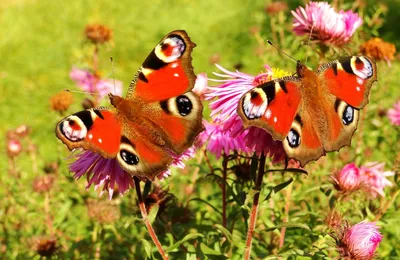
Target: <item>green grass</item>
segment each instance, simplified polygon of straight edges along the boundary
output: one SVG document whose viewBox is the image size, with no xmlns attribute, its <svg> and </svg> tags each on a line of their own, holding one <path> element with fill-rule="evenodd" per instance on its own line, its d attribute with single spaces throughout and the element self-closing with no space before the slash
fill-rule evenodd
<svg viewBox="0 0 400 260">
<path fill-rule="evenodd" d="M 15 160 L 21 177 L 12 177 L 8 171 L 8 159 L 4 148 L 6 132 L 22 124 L 28 124 L 32 130 L 30 137 L 38 149 L 37 160 L 40 169 L 48 162 L 61 161 L 60 171 L 50 195 L 50 209 L 61 258 L 92 258 L 99 246 L 102 257 L 106 258 L 114 254 L 128 258 L 140 259 L 146 257 L 142 239 L 150 240 L 140 219 L 133 191 L 112 201 L 112 205 L 122 214 L 115 223 L 99 223 L 88 216 L 86 205 L 88 198 L 105 201 L 106 195 L 99 199 L 95 190 L 85 191 L 86 179 L 73 180 L 64 160 L 69 153 L 55 136 L 53 127 L 62 117 L 50 109 L 49 98 L 64 88 L 77 89 L 69 77 L 69 72 L 74 65 L 83 64 L 86 57 L 83 32 L 86 25 L 92 23 L 102 23 L 113 29 L 113 43 L 101 49 L 99 60 L 103 75 L 112 78 L 109 56 L 114 58 L 115 78 L 124 82 L 125 91 L 133 76 L 150 51 L 164 34 L 176 29 L 185 29 L 197 45 L 193 53 L 193 63 L 196 73 L 207 72 L 209 76 L 217 69 L 210 62 L 210 57 L 216 54 L 220 57 L 218 63 L 229 69 L 239 63 L 243 65 L 242 71 L 251 74 L 260 72 L 264 63 L 292 72 L 296 71 L 294 63 L 270 47 L 261 55 L 255 54 L 259 44 L 249 31 L 252 26 L 260 26 L 263 39 L 271 38 L 270 19 L 264 12 L 265 1 L 160 1 L 80 1 L 60 2 L 47 0 L 5 1 L 0 2 L 0 141 L 3 148 L 0 157 L 0 246 L 0 253 L 9 258 L 39 257 L 35 251 L 35 238 L 50 234 L 44 211 L 45 195 L 33 192 L 32 183 L 37 176 L 44 176 L 43 170 L 33 173 L 29 156 L 24 153 Z M 296 229 L 287 231 L 286 247 L 311 251 L 329 240 L 322 223 L 329 199 L 318 190 L 320 185 L 329 185 L 329 173 L 354 160 L 359 165 L 369 161 L 385 162 L 387 170 L 399 170 L 399 129 L 390 124 L 386 116 L 379 116 L 379 111 L 388 109 L 399 99 L 400 63 L 394 60 L 392 67 L 383 62 L 378 62 L 378 82 L 371 88 L 370 103 L 362 112 L 364 118 L 353 138 L 352 146 L 308 166 L 309 176 L 297 178 L 293 185 L 293 205 L 292 220 L 307 224 L 313 228 L 311 232 Z M 178 172 L 160 185 L 169 188 L 176 199 L 167 216 L 155 223 L 164 246 L 183 238 L 186 234 L 199 232 L 205 236 L 202 243 L 235 259 L 240 257 L 242 250 L 236 247 L 229 251 L 219 231 L 213 225 L 221 222 L 219 215 L 200 202 L 192 201 L 189 205 L 191 221 L 171 225 L 171 218 L 181 216 L 190 198 L 199 197 L 220 208 L 221 195 L 217 184 L 204 176 L 210 171 L 202 165 L 198 179 L 192 180 L 191 174 L 196 165 L 193 159 L 190 167 Z M 398 198 L 379 223 L 384 237 L 378 253 L 383 257 L 399 257 L 400 253 L 397 243 L 400 232 L 400 203 Z M 309 56 L 307 64 L 315 69 L 321 61 L 315 51 L 315 46 L 303 46 L 302 39 L 290 34 L 291 22 L 288 12 L 285 23 L 277 26 L 285 32 L 285 41 L 277 44 L 296 59 L 304 60 Z M 368 203 L 361 195 L 345 203 L 340 207 L 353 224 L 366 219 L 372 220 L 377 208 L 384 204 L 398 187 L 387 189 L 387 196 Z M 180 249 L 170 254 L 177 259 L 201 254 L 191 241 L 184 243 L 188 253 Z M 269 204 L 263 203 L 260 210 L 259 226 L 271 226 Z M 273 197 L 278 222 L 282 219 L 285 196 L 279 193 Z M 254 254 L 263 257 L 274 252 L 260 241 L 254 242 Z M 398 31 L 384 23 L 382 38 L 386 35 L 399 46 Z M 244 243 L 245 227 L 241 222 L 235 228 L 234 237 Z M 67 112 L 72 113 L 81 110 L 80 103 L 84 95 L 74 94 L 75 102 Z M 237 193 L 245 196 L 249 185 L 242 187 L 231 183 Z M 240 206 L 232 202 L 230 211 L 232 221 L 238 218 L 232 214 L 241 210 Z M 358 36 L 357 41 L 351 45 L 351 52 L 356 53 L 363 36 Z M 399 4 L 393 3 L 386 21 L 393 21 L 397 14 L 391 11 Z M 188 198 L 185 189 L 189 183 L 194 185 L 194 193 Z M 277 184 L 289 178 L 275 175 L 271 184 Z M 330 53 L 329 60 L 346 53 L 342 51 L 338 54 Z M 220 161 L 212 159 L 213 166 L 220 167 Z M 297 7 L 297 1 L 290 1 L 290 7 Z M 349 159 L 342 155 L 347 152 L 351 154 Z M 204 116 L 209 119 L 209 108 Z"/>
</svg>

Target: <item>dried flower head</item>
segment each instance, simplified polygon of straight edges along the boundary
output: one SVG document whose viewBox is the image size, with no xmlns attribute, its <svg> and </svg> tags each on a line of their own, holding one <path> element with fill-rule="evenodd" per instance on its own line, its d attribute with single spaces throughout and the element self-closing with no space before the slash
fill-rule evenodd
<svg viewBox="0 0 400 260">
<path fill-rule="evenodd" d="M 159 207 L 157 214 L 157 216 L 160 216 L 165 211 L 167 207 L 169 202 L 174 198 L 172 194 L 168 193 L 168 190 L 164 190 L 160 187 L 158 186 L 154 188 L 152 192 L 147 195 L 144 199 L 144 200 L 145 205 L 147 213 L 148 211 L 149 213 L 153 206 L 157 204 Z"/>
<path fill-rule="evenodd" d="M 349 164 L 347 164 L 343 169 L 334 173 L 331 177 L 333 183 L 336 189 L 342 192 L 351 192 L 359 189 L 361 181 L 359 168 L 353 163 Z"/>
<path fill-rule="evenodd" d="M 296 35 L 311 35 L 311 39 L 315 40 L 326 45 L 333 45 L 340 46 L 349 42 L 352 36 L 362 23 L 362 19 L 357 14 L 350 11 L 342 11 L 336 12 L 333 7 L 326 2 L 312 2 L 312 1 L 307 4 L 305 8 L 299 7 L 294 11 L 290 11 L 294 17 L 293 22 L 293 30 Z"/>
<path fill-rule="evenodd" d="M 43 168 L 44 172 L 47 174 L 57 174 L 59 169 L 59 163 L 57 162 L 48 162 L 47 164 L 46 162 Z"/>
<path fill-rule="evenodd" d="M 392 124 L 396 126 L 400 126 L 400 100 L 394 104 L 394 107 L 388 110 L 387 115 Z"/>
<path fill-rule="evenodd" d="M 336 239 L 338 247 L 339 252 L 343 258 L 348 259 L 362 260 L 366 260 L 373 259 L 376 250 L 383 237 L 378 231 L 379 227 L 373 222 L 366 222 L 364 221 L 350 227 L 346 224 L 344 228 L 340 232 L 337 239 Z"/>
<path fill-rule="evenodd" d="M 326 223 L 328 227 L 334 230 L 338 228 L 342 225 L 343 221 L 343 218 L 339 211 L 333 210 L 331 211 L 329 211 L 329 212 L 325 219 L 325 223 Z"/>
<path fill-rule="evenodd" d="M 111 40 L 112 38 L 112 30 L 104 25 L 98 24 L 91 24 L 86 26 L 85 31 L 85 35 L 87 39 L 96 44 L 102 44 Z"/>
<path fill-rule="evenodd" d="M 10 139 L 8 140 L 7 141 L 7 152 L 8 156 L 12 158 L 15 157 L 21 153 L 22 149 L 22 145 L 20 141 L 16 139 Z"/>
<path fill-rule="evenodd" d="M 288 6 L 287 3 L 280 1 L 274 1 L 274 2 L 267 4 L 266 8 L 265 6 L 265 11 L 270 15 L 274 15 L 280 12 L 284 12 L 284 11 L 288 10 Z"/>
<path fill-rule="evenodd" d="M 15 130 L 15 132 L 18 136 L 18 137 L 22 138 L 26 136 L 30 133 L 30 127 L 26 125 L 22 125 L 18 126 Z"/>
<path fill-rule="evenodd" d="M 33 190 L 36 192 L 41 193 L 49 191 L 52 187 L 55 180 L 55 177 L 52 175 L 47 175 L 43 176 L 39 176 L 34 179 L 33 184 Z"/>
<path fill-rule="evenodd" d="M 377 60 L 385 60 L 390 66 L 390 61 L 394 60 L 394 56 L 396 52 L 396 48 L 394 44 L 383 41 L 381 38 L 372 38 L 360 46 L 360 52 L 365 55 L 372 57 Z"/>
<path fill-rule="evenodd" d="M 54 95 L 50 98 L 50 102 L 51 108 L 52 110 L 60 112 L 61 114 L 67 110 L 73 102 L 73 96 L 70 92 L 62 91 Z"/>
<path fill-rule="evenodd" d="M 57 250 L 57 243 L 56 239 L 41 238 L 37 240 L 36 245 L 36 250 L 39 255 L 43 257 L 51 257 Z"/>
<path fill-rule="evenodd" d="M 86 98 L 81 102 L 83 103 L 81 103 L 83 108 L 86 109 L 90 109 L 95 107 L 96 106 L 94 101 L 92 99 Z"/>
<path fill-rule="evenodd" d="M 87 202 L 88 216 L 96 221 L 97 221 L 102 224 L 114 223 L 114 222 L 120 218 L 120 211 L 119 207 L 114 204 L 114 202 L 106 200 L 96 199 L 98 200 L 90 199 Z"/>
</svg>

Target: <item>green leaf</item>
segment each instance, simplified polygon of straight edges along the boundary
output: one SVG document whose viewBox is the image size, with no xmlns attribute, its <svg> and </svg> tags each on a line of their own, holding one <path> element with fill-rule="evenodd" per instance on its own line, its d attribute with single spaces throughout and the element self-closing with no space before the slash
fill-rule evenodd
<svg viewBox="0 0 400 260">
<path fill-rule="evenodd" d="M 151 243 L 144 239 L 139 240 L 142 242 L 146 253 L 147 257 L 151 258 L 152 254 L 151 251 L 152 253 L 152 248 Z"/>
<path fill-rule="evenodd" d="M 222 253 L 215 250 L 209 247 L 203 243 L 200 243 L 200 248 L 203 254 L 208 255 L 217 255 L 222 256 Z M 223 259 L 227 259 L 226 257 L 222 257 L 224 258 L 220 258 Z"/>
<path fill-rule="evenodd" d="M 257 154 L 254 154 L 252 160 L 251 159 L 250 170 L 250 175 L 254 183 L 256 183 L 256 179 L 258 166 L 258 159 L 256 155 Z"/>
<path fill-rule="evenodd" d="M 146 198 L 149 193 L 151 189 L 152 182 L 150 181 L 146 181 L 145 184 L 143 191 L 143 198 Z"/>
<path fill-rule="evenodd" d="M 308 225 L 301 223 L 288 222 L 284 222 L 284 223 L 279 224 L 275 226 L 269 227 L 266 228 L 258 232 L 260 233 L 264 232 L 268 232 L 272 231 L 276 229 L 280 229 L 284 227 L 285 227 L 288 229 L 304 229 L 310 231 L 312 231 L 311 230 Z"/>
<path fill-rule="evenodd" d="M 265 200 L 267 200 L 271 198 L 273 194 L 274 194 L 285 188 L 287 186 L 292 183 L 293 179 L 294 178 L 290 178 L 288 181 L 281 183 L 271 188 L 270 187 L 270 191 L 266 197 Z"/>
<path fill-rule="evenodd" d="M 295 168 L 288 168 L 286 169 L 274 169 L 266 171 L 267 172 L 284 172 L 282 173 L 288 172 L 298 174 L 303 174 L 308 176 L 308 172 L 303 169 Z"/>
<path fill-rule="evenodd" d="M 154 221 L 155 220 L 159 210 L 159 205 L 156 203 L 154 203 L 151 207 L 147 217 L 148 220 L 152 225 Z"/>
<path fill-rule="evenodd" d="M 320 191 L 324 193 L 327 197 L 329 197 L 332 191 L 331 188 L 326 188 L 320 187 Z"/>
<path fill-rule="evenodd" d="M 178 248 L 181 244 L 190 240 L 202 237 L 205 237 L 201 234 L 199 233 L 195 233 L 193 234 L 189 234 L 184 237 L 184 238 L 177 242 L 173 244 L 173 245 L 166 249 L 167 252 L 171 252 Z"/>
<path fill-rule="evenodd" d="M 208 205 L 221 215 L 222 215 L 222 212 L 217 208 L 207 201 L 204 200 L 200 198 L 194 198 L 190 200 L 189 200 L 188 204 L 192 201 L 199 201 L 204 203 Z"/>
<path fill-rule="evenodd" d="M 233 236 L 231 232 L 221 225 L 219 224 L 214 224 L 213 226 L 222 233 L 225 237 L 230 243 L 240 248 L 243 246 L 242 239 L 241 237 Z"/>
</svg>

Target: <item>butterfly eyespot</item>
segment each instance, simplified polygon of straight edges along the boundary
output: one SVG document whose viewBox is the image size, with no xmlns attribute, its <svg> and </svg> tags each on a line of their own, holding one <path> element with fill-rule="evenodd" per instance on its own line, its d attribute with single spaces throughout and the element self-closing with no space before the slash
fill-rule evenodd
<svg viewBox="0 0 400 260">
<path fill-rule="evenodd" d="M 73 142 L 74 142 L 80 141 L 86 137 L 87 131 L 85 126 L 83 122 L 78 118 L 74 116 L 71 116 L 71 118 L 69 118 L 59 124 L 59 129 L 62 135 L 69 140 Z"/>
<path fill-rule="evenodd" d="M 295 148 L 299 146 L 300 144 L 300 136 L 298 132 L 296 130 L 292 129 L 291 129 L 288 134 L 287 139 L 288 143 L 291 148 Z"/>
<path fill-rule="evenodd" d="M 191 111 L 193 107 L 193 105 L 189 98 L 187 96 L 183 95 L 182 95 L 176 98 L 176 104 L 180 115 L 184 116 L 188 115 Z"/>
<path fill-rule="evenodd" d="M 120 155 L 123 161 L 129 165 L 135 165 L 139 163 L 139 158 L 134 154 L 126 150 L 121 150 L 120 153 Z"/>
<path fill-rule="evenodd" d="M 354 108 L 350 106 L 346 106 L 346 107 L 343 112 L 342 119 L 344 125 L 347 125 L 351 124 L 354 120 Z"/>
</svg>

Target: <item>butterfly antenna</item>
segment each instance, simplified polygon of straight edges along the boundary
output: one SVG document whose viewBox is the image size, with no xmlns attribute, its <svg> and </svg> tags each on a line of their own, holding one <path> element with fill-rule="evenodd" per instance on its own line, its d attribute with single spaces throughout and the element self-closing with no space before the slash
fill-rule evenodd
<svg viewBox="0 0 400 260">
<path fill-rule="evenodd" d="M 62 90 L 66 92 L 76 93 L 83 94 L 87 94 L 99 96 L 99 95 L 98 93 L 94 93 L 85 91 L 79 91 L 67 89 L 66 88 Z"/>
<path fill-rule="evenodd" d="M 115 96 L 117 94 L 116 89 L 115 81 L 114 66 L 113 58 L 114 57 L 110 56 L 110 60 L 112 65 L 112 70 L 113 80 L 114 88 L 114 92 Z"/>
<path fill-rule="evenodd" d="M 308 47 L 312 46 L 310 45 L 312 33 L 315 26 L 315 21 L 314 21 L 312 26 L 310 32 L 307 44 Z M 305 64 L 307 64 L 308 59 L 309 55 L 307 55 Z"/>
<path fill-rule="evenodd" d="M 268 44 L 269 44 L 275 48 L 279 52 L 285 55 L 296 62 L 297 63 L 301 61 L 297 60 L 291 56 L 284 52 L 273 44 L 270 40 L 267 40 Z"/>
</svg>

